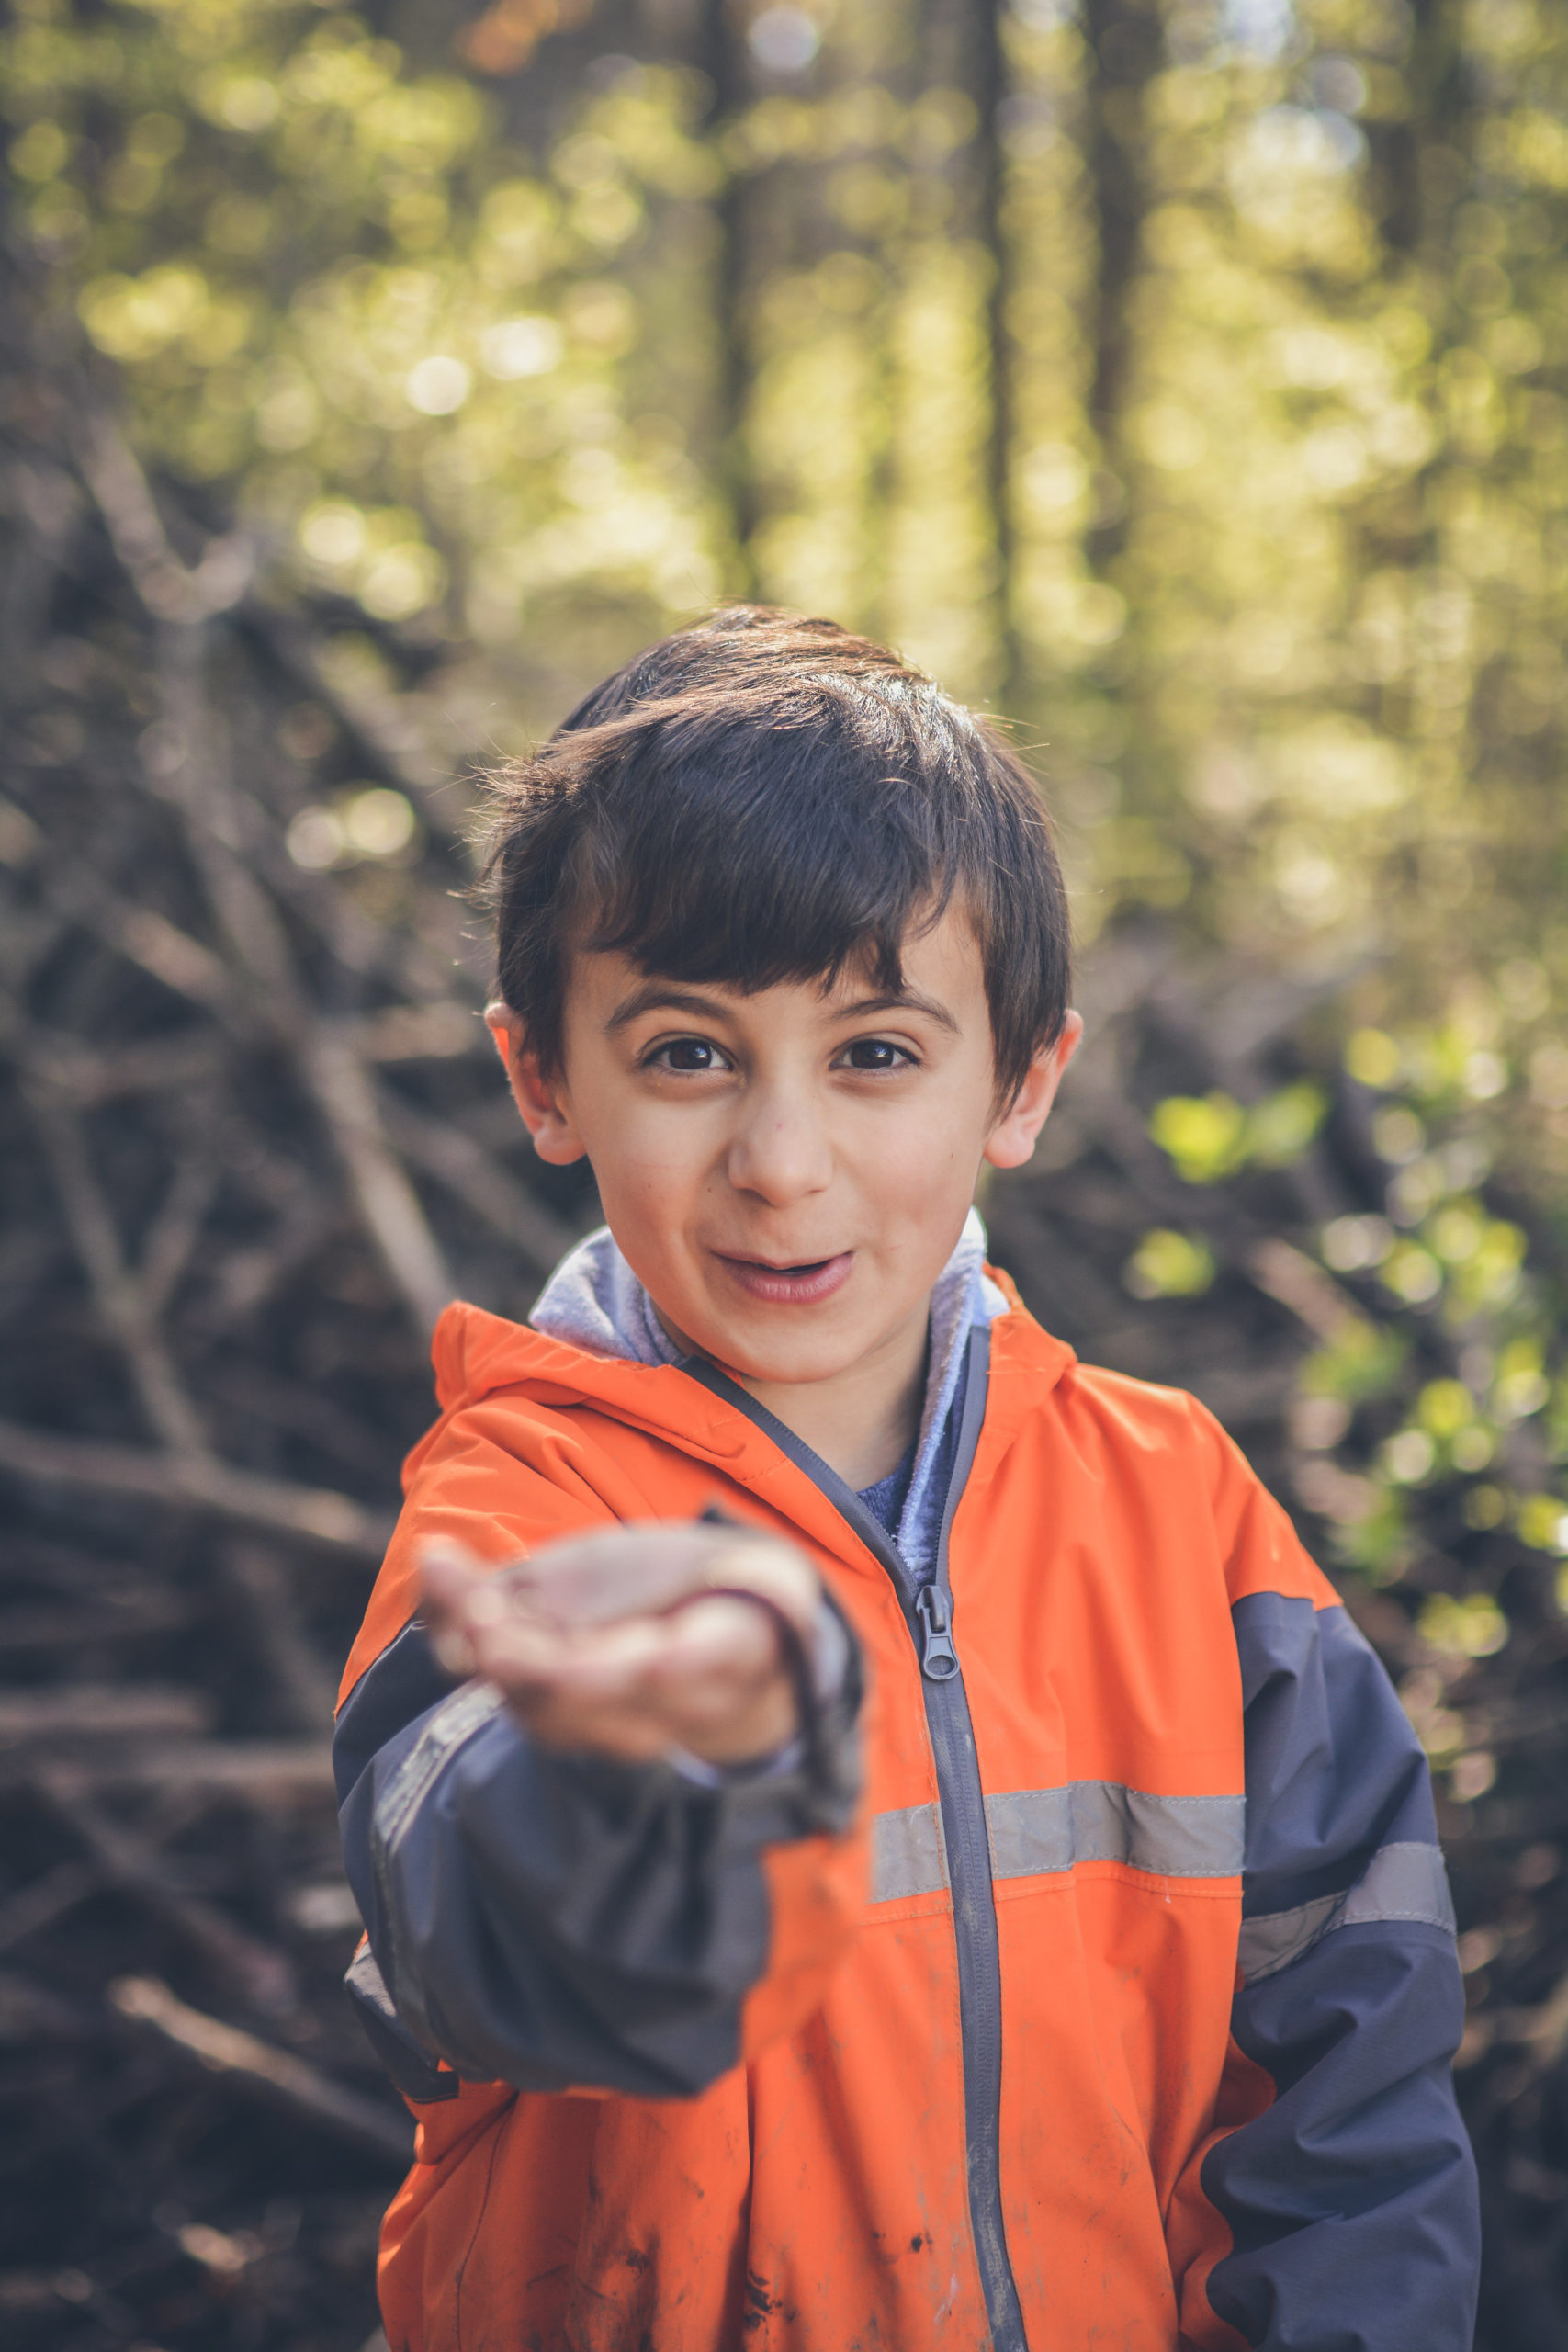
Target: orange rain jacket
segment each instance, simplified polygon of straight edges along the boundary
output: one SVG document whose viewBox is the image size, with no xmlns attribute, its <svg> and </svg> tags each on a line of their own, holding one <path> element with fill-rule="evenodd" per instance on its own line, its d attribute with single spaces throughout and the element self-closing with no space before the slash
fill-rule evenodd
<svg viewBox="0 0 1568 2352">
<path fill-rule="evenodd" d="M 417 2162 L 385 2222 L 380 2290 L 391 2352 L 715 2352 L 726 2348 L 1168 2352 L 1251 2344 L 1297 2352 L 1461 2352 L 1469 2344 L 1475 2262 L 1474 2180 L 1448 2075 L 1462 2008 L 1424 1762 L 1381 1669 L 1239 1453 L 1193 1398 L 1079 1364 L 1014 1302 L 971 1347 L 937 1578 L 921 1600 L 882 1530 L 829 1469 L 711 1365 L 611 1362 L 465 1306 L 447 1310 L 434 1343 L 441 1419 L 408 1461 L 406 1508 L 346 1672 L 338 1740 L 346 1855 L 370 1934 L 354 1975 L 373 2031 L 419 2119 Z M 449 1691 L 413 1619 L 415 1537 L 442 1530 L 495 1559 L 603 1521 L 692 1517 L 711 1504 L 804 1544 L 859 1641 L 868 1696 L 851 1675 L 826 1773 L 705 1790 L 671 1771 L 537 1752 L 481 1689 Z"/>
</svg>

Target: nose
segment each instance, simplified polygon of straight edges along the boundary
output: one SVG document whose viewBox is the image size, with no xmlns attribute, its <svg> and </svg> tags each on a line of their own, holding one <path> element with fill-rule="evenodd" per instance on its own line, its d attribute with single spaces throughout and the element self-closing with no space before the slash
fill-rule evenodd
<svg viewBox="0 0 1568 2352">
<path fill-rule="evenodd" d="M 727 1160 L 730 1184 L 774 1207 L 783 1207 L 827 1189 L 832 1179 L 833 1157 L 830 1140 L 816 1105 L 792 1089 L 774 1086 L 748 1097 L 740 1125 L 732 1139 Z"/>
</svg>

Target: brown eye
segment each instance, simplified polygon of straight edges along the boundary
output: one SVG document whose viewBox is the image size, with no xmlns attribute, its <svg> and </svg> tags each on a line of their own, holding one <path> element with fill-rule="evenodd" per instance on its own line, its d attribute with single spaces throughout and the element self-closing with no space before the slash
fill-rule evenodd
<svg viewBox="0 0 1568 2352">
<path fill-rule="evenodd" d="M 888 1041 L 876 1039 L 861 1039 L 853 1042 L 847 1050 L 846 1060 L 851 1069 L 867 1071 L 887 1071 L 897 1068 L 909 1058 L 901 1049 Z"/>
<path fill-rule="evenodd" d="M 727 1067 L 718 1049 L 706 1040 L 692 1037 L 671 1041 L 659 1047 L 652 1058 L 655 1065 L 683 1073 L 700 1073 Z"/>
</svg>

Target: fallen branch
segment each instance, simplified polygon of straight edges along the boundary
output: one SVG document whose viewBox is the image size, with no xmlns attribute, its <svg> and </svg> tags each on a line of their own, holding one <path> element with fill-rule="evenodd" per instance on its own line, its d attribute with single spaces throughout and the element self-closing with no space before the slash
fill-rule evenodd
<svg viewBox="0 0 1568 2352">
<path fill-rule="evenodd" d="M 0 1952 L 6 1951 L 51 1923 L 101 1887 L 101 1872 L 91 1864 L 73 1860 L 60 1862 L 0 1904 Z"/>
<path fill-rule="evenodd" d="M 69 1765 L 71 1787 L 86 1793 L 114 1794 L 142 1791 L 199 1792 L 214 1805 L 236 1801 L 266 1811 L 308 1804 L 332 1809 L 335 1795 L 329 1744 L 323 1740 L 180 1740 L 131 1746 L 113 1756 L 73 1755 Z M 0 1921 L 9 1906 L 0 1905 Z"/>
<path fill-rule="evenodd" d="M 239 1524 L 294 1535 L 371 1562 L 379 1562 L 391 1534 L 391 1521 L 337 1493 L 300 1487 L 201 1456 L 182 1456 L 29 1429 L 12 1422 L 0 1422 L 0 1468 L 26 1477 L 206 1511 Z"/>
<path fill-rule="evenodd" d="M 374 1090 L 364 1066 L 344 1036 L 322 1030 L 310 1042 L 303 1057 L 304 1073 L 343 1158 L 363 1216 L 388 1269 L 421 1330 L 428 1331 L 457 1289 L 412 1185 L 388 1142 Z"/>
<path fill-rule="evenodd" d="M 330 1733 L 335 1710 L 336 1680 L 314 1649 L 304 1630 L 291 1584 L 272 1551 L 249 1543 L 230 1543 L 223 1554 L 224 1571 L 250 1617 L 257 1656 L 277 1685 L 290 1724 L 302 1730 Z"/>
<path fill-rule="evenodd" d="M 173 1928 L 218 1971 L 220 1981 L 232 1984 L 259 2009 L 277 2015 L 297 2006 L 298 1991 L 294 1970 L 286 1955 L 243 1930 L 209 1901 L 180 1885 L 174 1869 L 144 1840 L 100 1811 L 72 1777 L 52 1768 L 35 1774 L 35 1787 L 87 1848 L 106 1882 L 137 1897 Z"/>
<path fill-rule="evenodd" d="M 67 1684 L 0 1691 L 0 1749 L 26 1743 L 58 1741 L 118 1741 L 152 1736 L 205 1732 L 210 1725 L 214 1712 L 211 1701 L 199 1690 L 151 1685 Z"/>
<path fill-rule="evenodd" d="M 406 2165 L 413 2153 L 412 2126 L 378 2104 L 338 2084 L 299 2057 L 184 2004 L 156 1978 L 129 1977 L 116 1980 L 109 1987 L 109 1999 L 121 2015 L 148 2026 L 216 2072 L 234 2077 L 264 2093 L 270 2101 L 304 2116 L 367 2152 Z"/>
<path fill-rule="evenodd" d="M 543 1278 L 572 1246 L 579 1236 L 514 1183 L 470 1133 L 424 1116 L 385 1090 L 379 1098 L 386 1130 L 406 1156 L 444 1185 L 524 1257 L 533 1272 Z"/>
</svg>

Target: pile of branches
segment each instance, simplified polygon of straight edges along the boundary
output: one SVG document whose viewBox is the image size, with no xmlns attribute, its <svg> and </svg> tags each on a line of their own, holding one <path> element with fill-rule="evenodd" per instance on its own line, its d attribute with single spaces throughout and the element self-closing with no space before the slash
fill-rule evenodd
<svg viewBox="0 0 1568 2352">
<path fill-rule="evenodd" d="M 463 904 L 465 801 L 420 747 L 420 649 L 389 640 L 367 659 L 362 616 L 277 600 L 243 536 L 203 528 L 142 474 L 99 387 L 5 321 L 0 668 L 6 784 L 0 806 L 0 1489 L 6 1587 L 0 1611 L 0 2098 L 8 2115 L 0 2219 L 0 2333 L 17 2346 L 353 2352 L 372 2335 L 374 2231 L 412 2138 L 338 1990 L 358 1929 L 338 1861 L 326 1746 L 335 1682 L 396 1507 L 396 1463 L 429 1418 L 428 1328 L 455 1295 L 517 1317 L 594 1208 L 589 1180 L 532 1160 L 480 1021 L 486 966 Z M 1115 941 L 1085 975 L 1092 1038 L 1038 1170 L 998 1184 L 989 1203 L 995 1250 L 1042 1316 L 1089 1357 L 1198 1388 L 1285 1496 L 1314 1491 L 1290 1419 L 1300 1363 L 1348 1307 L 1301 1238 L 1347 1211 L 1381 1206 L 1387 1182 L 1355 1090 L 1343 1085 L 1317 1145 L 1290 1170 L 1197 1193 L 1148 1139 L 1147 1104 L 1184 1086 L 1255 1099 L 1302 1066 L 1314 1003 L 1303 987 L 1191 970 L 1156 933 Z M 1568 1922 L 1554 1838 L 1568 1826 L 1556 1691 L 1562 1647 L 1523 1554 L 1493 1564 L 1528 1639 L 1449 1679 L 1449 1704 L 1487 1713 L 1493 1746 L 1516 1755 L 1489 1805 L 1446 1805 L 1464 1923 L 1496 1940 L 1481 1969 L 1495 2018 L 1463 2078 L 1485 2167 L 1495 2251 L 1489 2352 L 1562 2346 Z M 1201 1299 L 1136 1305 L 1122 1272 L 1150 1227 L 1203 1227 L 1219 1276 Z M 396 856 L 322 863 L 332 822 L 368 793 L 399 796 L 417 816 Z M 1405 1596 L 1364 1592 L 1356 1605 L 1398 1674 L 1432 1670 Z"/>
<path fill-rule="evenodd" d="M 51 369 L 12 316 L 6 375 L 0 657 L 6 781 L 0 807 L 0 1498 L 6 1589 L 0 1615 L 0 2095 L 8 2113 L 0 2217 L 0 2334 L 9 2345 L 355 2347 L 372 2331 L 375 2228 L 412 2149 L 412 2129 L 338 1989 L 358 1928 L 339 1865 L 327 1746 L 337 1679 L 396 1510 L 398 1461 L 430 1414 L 428 1328 L 459 1293 L 520 1315 L 582 1222 L 580 1186 L 542 1193 L 480 1018 L 483 971 L 461 901 L 463 808 L 427 790 L 403 675 L 344 634 L 341 616 L 284 608 L 259 593 L 244 539 L 203 534 L 154 496 L 98 390 L 66 363 Z M 333 873 L 288 845 L 368 794 L 383 822 L 419 804 L 401 856 Z"/>
</svg>

